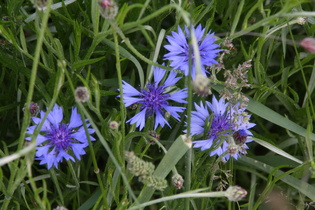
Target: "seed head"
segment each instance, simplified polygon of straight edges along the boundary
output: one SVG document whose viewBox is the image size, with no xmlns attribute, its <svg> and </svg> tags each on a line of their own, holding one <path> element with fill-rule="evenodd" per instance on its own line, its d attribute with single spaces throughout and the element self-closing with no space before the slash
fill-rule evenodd
<svg viewBox="0 0 315 210">
<path fill-rule="evenodd" d="M 119 126 L 119 123 L 115 121 L 111 121 L 109 124 L 110 129 L 115 130 L 117 130 Z"/>
<path fill-rule="evenodd" d="M 142 177 L 144 176 L 139 177 L 139 181 L 143 182 L 144 184 L 157 190 L 163 191 L 167 186 L 167 182 L 164 178 L 158 177 L 154 175 L 152 175 L 148 177 Z"/>
<path fill-rule="evenodd" d="M 193 81 L 193 88 L 197 94 L 197 95 L 201 97 L 205 97 L 211 94 L 210 85 L 210 81 L 207 77 L 202 74 L 197 74 L 194 80 Z"/>
<path fill-rule="evenodd" d="M 90 94 L 87 88 L 85 87 L 77 87 L 75 91 L 75 98 L 77 102 L 87 102 L 89 100 L 90 96 Z"/>
<path fill-rule="evenodd" d="M 138 176 L 146 177 L 151 176 L 154 171 L 155 166 L 150 162 L 147 162 L 141 159 L 134 154 L 134 152 L 125 151 L 125 158 L 128 163 L 127 169 L 128 167 L 128 169 L 133 175 Z"/>
</svg>

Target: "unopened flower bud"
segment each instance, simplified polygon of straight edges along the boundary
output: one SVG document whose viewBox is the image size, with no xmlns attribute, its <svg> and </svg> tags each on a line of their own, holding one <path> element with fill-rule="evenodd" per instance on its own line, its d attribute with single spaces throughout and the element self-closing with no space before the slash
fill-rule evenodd
<svg viewBox="0 0 315 210">
<path fill-rule="evenodd" d="M 133 104 L 128 107 L 132 110 L 136 110 L 138 106 L 136 103 Z"/>
<path fill-rule="evenodd" d="M 115 121 L 111 121 L 109 124 L 110 129 L 115 130 L 117 130 L 119 126 L 119 123 Z"/>
<path fill-rule="evenodd" d="M 147 162 L 141 159 L 134 154 L 134 152 L 131 152 L 125 151 L 125 158 L 128 163 L 127 169 L 134 175 L 137 176 L 141 176 L 144 178 L 152 175 L 154 171 L 155 167 L 151 162 Z"/>
<path fill-rule="evenodd" d="M 143 182 L 145 184 L 149 187 L 151 187 L 157 190 L 163 191 L 167 186 L 167 181 L 163 178 L 152 175 L 148 177 L 142 177 L 144 176 L 139 177 L 139 181 Z"/>
<path fill-rule="evenodd" d="M 233 137 L 236 144 L 238 145 L 242 145 L 246 142 L 247 138 L 247 134 L 245 130 L 244 129 L 240 129 L 242 130 L 239 130 L 233 133 Z"/>
<path fill-rule="evenodd" d="M 172 177 L 172 181 L 173 187 L 174 185 L 177 189 L 181 189 L 183 185 L 184 181 L 184 180 L 180 174 L 176 174 Z"/>
<path fill-rule="evenodd" d="M 47 5 L 48 0 L 34 0 L 31 2 L 35 5 L 33 6 L 39 10 L 45 10 Z"/>
<path fill-rule="evenodd" d="M 301 25 L 304 25 L 306 23 L 307 19 L 308 18 L 298 17 L 297 19 L 297 23 Z"/>
<path fill-rule="evenodd" d="M 57 207 L 52 210 L 68 210 L 66 207 L 62 206 L 57 206 Z"/>
<path fill-rule="evenodd" d="M 247 191 L 244 189 L 238 186 L 230 186 L 225 192 L 225 197 L 226 197 L 231 201 L 238 201 L 240 200 L 247 195 Z"/>
<path fill-rule="evenodd" d="M 102 0 L 100 1 L 99 2 L 101 15 L 106 19 L 114 19 L 116 16 L 118 12 L 118 7 L 116 3 L 114 1 L 110 0 Z"/>
<path fill-rule="evenodd" d="M 301 46 L 308 51 L 314 54 L 315 54 L 315 39 L 313 38 L 306 38 L 304 39 L 300 42 L 300 44 Z"/>
<path fill-rule="evenodd" d="M 40 109 L 37 103 L 31 102 L 29 108 L 29 112 L 30 110 L 31 117 L 33 117 L 37 116 L 37 115 L 40 111 Z M 27 105 L 25 103 L 23 110 L 24 112 L 26 108 L 25 106 Z"/>
<path fill-rule="evenodd" d="M 201 74 L 197 74 L 194 80 L 193 81 L 193 85 L 192 83 L 193 88 L 197 94 L 197 95 L 201 97 L 205 97 L 211 94 L 210 85 L 210 80 L 205 76 Z"/>
<path fill-rule="evenodd" d="M 238 153 L 239 149 L 239 147 L 233 143 L 231 144 L 229 144 L 228 147 L 228 151 L 230 155 L 234 155 Z"/>
<path fill-rule="evenodd" d="M 77 87 L 75 91 L 75 97 L 76 101 L 81 102 L 87 102 L 89 100 L 90 96 L 90 94 L 87 88 L 85 87 Z"/>
</svg>

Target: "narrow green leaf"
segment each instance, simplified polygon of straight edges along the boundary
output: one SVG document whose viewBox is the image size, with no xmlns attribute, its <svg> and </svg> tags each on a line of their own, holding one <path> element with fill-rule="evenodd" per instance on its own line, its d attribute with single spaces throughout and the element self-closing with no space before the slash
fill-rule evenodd
<svg viewBox="0 0 315 210">
<path fill-rule="evenodd" d="M 266 106 L 255 100 L 251 98 L 249 98 L 250 100 L 247 109 L 257 115 L 273 123 L 291 131 L 295 133 L 304 137 L 306 137 L 307 133 L 306 129 L 295 123 L 287 118 L 272 110 Z M 310 137 L 313 141 L 315 141 L 315 134 L 311 132 Z"/>
<path fill-rule="evenodd" d="M 165 178 L 169 173 L 172 169 L 185 154 L 191 148 L 192 144 L 191 140 L 185 137 L 187 136 L 183 135 L 180 135 L 175 141 L 169 149 L 166 154 L 163 158 L 153 174 L 154 175 L 158 177 Z M 148 187 L 144 187 L 140 194 L 138 198 L 139 202 L 142 203 L 149 201 L 153 194 L 155 190 L 155 189 Z"/>
<path fill-rule="evenodd" d="M 88 65 L 99 62 L 100 61 L 106 57 L 104 55 L 103 57 L 91 59 L 85 60 L 80 60 L 74 63 L 73 62 L 72 69 L 78 69 L 87 65 Z"/>
<path fill-rule="evenodd" d="M 253 138 L 254 140 L 254 141 L 263 146 L 271 151 L 275 152 L 275 153 L 280 155 L 284 157 L 294 161 L 300 164 L 304 163 L 300 160 L 287 153 L 279 148 L 267 142 L 257 138 Z"/>
<path fill-rule="evenodd" d="M 119 46 L 119 51 L 122 56 L 127 58 L 134 63 L 138 70 L 140 81 L 141 87 L 144 87 L 144 75 L 143 70 L 138 60 L 131 54 L 125 49 L 123 47 Z M 115 43 L 107 39 L 103 39 L 103 42 L 113 49 L 115 49 Z"/>
<path fill-rule="evenodd" d="M 100 13 L 100 9 L 98 4 L 98 0 L 91 0 L 91 17 L 93 28 L 94 35 L 95 33 L 96 35 L 99 31 L 99 23 Z"/>
<path fill-rule="evenodd" d="M 22 25 L 20 27 L 20 41 L 23 49 L 27 54 L 28 52 L 25 36 L 24 31 Z"/>
<path fill-rule="evenodd" d="M 279 179 L 281 180 L 297 190 L 299 192 L 300 192 L 308 197 L 312 200 L 315 200 L 315 187 L 290 175 L 287 175 Z M 266 164 L 251 158 L 244 156 L 240 157 L 237 161 L 241 163 L 268 173 L 271 173 L 274 169 L 274 168 Z M 278 177 L 284 175 L 284 172 L 277 170 L 274 174 L 274 176 Z"/>
</svg>

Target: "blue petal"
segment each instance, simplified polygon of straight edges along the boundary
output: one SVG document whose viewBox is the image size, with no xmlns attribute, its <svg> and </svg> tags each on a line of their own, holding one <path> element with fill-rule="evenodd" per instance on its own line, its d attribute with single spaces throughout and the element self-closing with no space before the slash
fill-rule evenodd
<svg viewBox="0 0 315 210">
<path fill-rule="evenodd" d="M 165 74 L 166 70 L 158 67 L 155 67 L 154 70 L 154 81 L 156 86 L 158 85 L 163 78 Z"/>
<path fill-rule="evenodd" d="M 155 129 L 159 126 L 157 125 L 161 125 L 161 127 L 164 127 L 165 123 L 170 127 L 171 127 L 168 122 L 167 122 L 163 116 L 160 112 L 161 111 L 156 111 L 155 122 L 154 130 L 157 130 Z"/>
<path fill-rule="evenodd" d="M 163 106 L 164 109 L 169 112 L 171 116 L 173 116 L 176 120 L 180 121 L 179 117 L 180 117 L 177 112 L 182 112 L 186 109 L 184 107 L 168 106 Z"/>
<path fill-rule="evenodd" d="M 36 139 L 36 144 L 39 145 L 43 143 L 49 139 L 47 138 L 46 137 L 41 135 L 42 134 L 38 134 L 37 138 Z"/>
<path fill-rule="evenodd" d="M 72 108 L 72 113 L 70 118 L 70 122 L 68 126 L 68 130 L 69 128 L 70 130 L 77 127 L 81 126 L 83 123 L 81 119 L 81 118 L 80 114 L 78 114 L 76 106 L 75 108 Z"/>
<path fill-rule="evenodd" d="M 186 99 L 188 96 L 187 92 L 187 88 L 185 88 L 183 89 L 178 91 L 172 94 L 167 98 L 170 99 L 179 103 L 187 103 L 187 101 L 183 99 Z"/>
<path fill-rule="evenodd" d="M 140 127 L 139 130 L 141 131 L 145 125 L 145 120 L 146 112 L 147 108 L 144 108 L 143 110 L 127 121 L 127 123 L 133 124 L 136 123 L 136 127 Z"/>
<path fill-rule="evenodd" d="M 35 149 L 37 149 L 36 154 L 37 157 L 46 156 L 50 147 L 52 146 L 49 145 L 44 145 L 46 146 L 41 146 L 40 148 L 39 146 Z"/>
<path fill-rule="evenodd" d="M 207 104 L 214 113 L 216 115 L 223 115 L 226 111 L 226 109 L 228 105 L 229 104 L 224 102 L 224 98 L 222 97 L 218 102 L 217 100 L 214 95 L 212 99 L 212 104 L 208 102 L 207 103 Z"/>
<path fill-rule="evenodd" d="M 60 122 L 62 121 L 63 117 L 63 112 L 62 107 L 59 107 L 56 103 L 54 107 L 52 110 L 48 115 L 47 119 L 52 123 L 54 127 L 58 128 Z"/>
<path fill-rule="evenodd" d="M 85 145 L 79 144 L 71 144 L 73 152 L 77 159 L 79 160 L 81 159 L 80 155 L 83 155 L 87 153 L 84 151 Z"/>
<path fill-rule="evenodd" d="M 127 96 L 140 96 L 141 94 L 141 93 L 129 84 L 127 82 L 123 81 L 122 80 L 123 84 L 123 91 L 124 97 Z"/>
<path fill-rule="evenodd" d="M 133 104 L 141 102 L 143 99 L 141 98 L 137 98 L 126 96 L 124 96 L 124 101 L 125 107 L 127 107 Z"/>
<path fill-rule="evenodd" d="M 177 77 L 176 79 L 177 74 L 176 72 L 170 71 L 170 74 L 169 75 L 164 83 L 165 87 L 174 86 L 177 82 L 177 81 L 181 79 L 183 77 Z"/>
</svg>

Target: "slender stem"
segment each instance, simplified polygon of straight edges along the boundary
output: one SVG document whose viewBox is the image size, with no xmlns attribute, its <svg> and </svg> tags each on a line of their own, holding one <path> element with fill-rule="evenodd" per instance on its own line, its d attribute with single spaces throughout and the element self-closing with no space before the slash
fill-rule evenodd
<svg viewBox="0 0 315 210">
<path fill-rule="evenodd" d="M 37 45 L 36 44 L 35 55 L 33 61 L 32 70 L 31 72 L 28 93 L 26 103 L 26 107 L 29 107 L 31 102 L 34 90 L 36 76 L 37 74 L 37 70 L 39 62 L 39 58 L 42 44 L 43 43 L 44 33 L 45 32 L 50 11 L 50 6 L 53 0 L 49 0 L 47 3 L 47 7 L 46 11 L 43 16 L 43 18 L 41 24 L 41 30 L 39 31 Z M 20 135 L 17 151 L 19 151 L 22 149 L 25 139 L 25 133 L 30 121 L 30 113 L 29 109 L 24 109 L 26 110 L 25 112 Z M 11 196 L 10 199 L 5 199 L 2 207 L 3 207 L 4 210 L 8 205 L 11 199 Z M 32 177 L 30 177 L 32 187 L 34 191 L 34 192 L 38 192 L 34 181 L 33 183 Z M 38 195 L 38 193 L 35 193 L 34 196 L 39 205 L 42 206 L 42 204 Z M 8 191 L 12 193 L 13 194 L 15 190 L 15 185 L 10 185 L 12 186 L 8 188 Z M 17 165 L 19 160 L 17 160 L 12 164 Z M 34 135 L 35 137 L 39 134 L 38 133 Z M 34 136 L 32 141 L 33 143 L 34 141 Z M 14 178 L 14 175 L 10 177 Z M 43 122 L 41 125 L 42 126 Z M 18 180 L 17 178 L 16 181 Z"/>
<path fill-rule="evenodd" d="M 218 192 L 210 192 L 202 193 L 188 192 L 170 196 L 168 196 L 157 199 L 147 202 L 143 203 L 133 207 L 129 208 L 129 210 L 133 210 L 138 209 L 151 205 L 158 203 L 167 201 L 172 200 L 183 198 L 199 198 L 204 197 L 208 198 L 215 197 L 225 197 L 225 191 L 220 191 Z"/>
<path fill-rule="evenodd" d="M 134 199 L 136 204 L 140 204 L 139 203 L 135 196 L 125 175 L 122 170 L 122 168 L 119 164 L 117 160 L 113 154 L 107 142 L 106 141 L 98 128 L 87 111 L 81 103 L 78 104 L 78 105 L 81 110 L 82 110 L 84 114 L 88 119 L 91 125 L 99 139 L 101 143 L 107 152 L 109 156 L 116 168 L 120 174 L 125 185 L 129 192 L 129 193 L 133 200 Z"/>
<path fill-rule="evenodd" d="M 192 61 L 192 45 L 189 45 L 189 74 L 186 81 L 187 82 L 188 90 L 188 96 L 187 115 L 187 137 L 190 137 L 191 131 L 191 121 L 192 101 L 192 88 L 191 79 L 192 69 L 192 65 L 194 65 Z M 187 152 L 185 158 L 185 191 L 189 191 L 190 190 L 191 182 L 191 175 L 192 155 L 192 149 L 190 148 Z M 190 200 L 187 198 L 185 201 L 185 209 L 188 210 L 190 209 Z M 192 30 L 193 30 L 191 26 L 189 26 L 191 31 Z"/>
<path fill-rule="evenodd" d="M 54 167 L 50 168 L 52 169 L 49 169 L 50 174 L 53 182 L 57 190 L 57 192 L 60 198 L 62 206 L 63 205 L 64 205 L 63 193 L 62 192 L 60 188 L 60 187 L 56 173 Z"/>
<path fill-rule="evenodd" d="M 43 14 L 43 18 L 41 22 L 41 25 L 37 40 L 37 42 L 32 67 L 30 78 L 29 85 L 28 93 L 26 101 L 26 107 L 29 107 L 31 102 L 34 90 L 37 72 L 39 61 L 40 54 L 42 49 L 42 46 L 44 38 L 44 34 L 47 27 L 48 18 L 50 13 L 50 4 L 51 6 L 53 0 L 49 0 L 47 3 L 47 8 Z M 29 109 L 25 109 L 25 113 L 22 126 L 21 133 L 17 150 L 21 149 L 23 145 L 25 137 L 26 129 L 28 126 L 30 115 Z"/>
<path fill-rule="evenodd" d="M 122 77 L 121 71 L 120 58 L 118 41 L 117 34 L 117 30 L 119 31 L 118 27 L 115 22 L 112 21 L 114 20 L 109 20 L 111 25 L 113 29 L 113 34 L 115 46 L 116 65 L 118 78 L 120 93 L 120 104 L 121 122 L 121 129 L 122 141 L 124 145 L 125 132 L 125 128 L 126 110 L 124 104 L 123 96 Z"/>
<path fill-rule="evenodd" d="M 103 202 L 106 207 L 106 192 L 104 188 L 104 184 L 103 184 L 101 176 L 99 172 L 100 171 L 99 169 L 95 155 L 93 144 L 91 142 L 90 135 L 88 135 L 88 129 L 83 112 L 81 107 L 83 107 L 82 103 L 78 102 L 79 108 L 81 108 L 79 111 L 83 124 L 85 131 L 89 144 L 89 149 L 91 154 L 94 170 L 94 171 L 96 174 L 97 178 L 102 194 L 103 198 Z M 68 80 L 70 88 L 74 94 L 75 89 L 68 71 L 65 71 L 65 74 Z M 89 120 L 91 120 L 90 118 Z"/>
<path fill-rule="evenodd" d="M 76 174 L 72 164 L 70 160 L 67 160 L 67 163 L 69 167 L 70 171 L 71 174 L 76 186 L 76 190 L 78 202 L 79 204 L 81 203 L 80 200 L 80 195 L 79 191 L 80 192 L 79 188 L 80 188 L 79 180 L 78 179 L 77 174 Z"/>
</svg>

